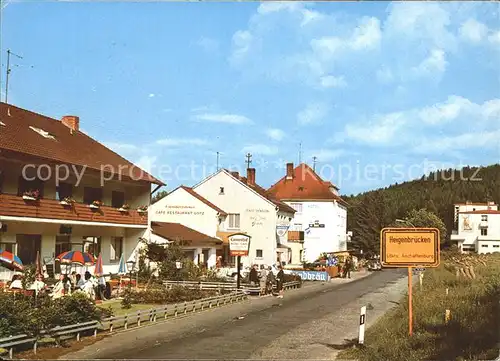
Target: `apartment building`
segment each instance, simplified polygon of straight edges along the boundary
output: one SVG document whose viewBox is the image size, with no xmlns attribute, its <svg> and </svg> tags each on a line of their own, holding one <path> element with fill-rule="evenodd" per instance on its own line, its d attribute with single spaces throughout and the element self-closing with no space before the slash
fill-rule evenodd
<svg viewBox="0 0 500 361">
<path fill-rule="evenodd" d="M 300 256 L 294 253 L 292 248 L 287 245 L 286 234 L 283 230 L 288 228 L 293 218 L 295 212 L 293 208 L 276 199 L 256 183 L 256 173 L 254 168 L 248 168 L 246 177 L 242 176 L 237 172 L 232 172 L 222 169 L 208 177 L 191 189 L 217 207 L 224 211 L 227 215 L 220 225 L 217 235 L 223 242 L 222 253 L 225 263 L 234 264 L 234 258 L 229 256 L 228 237 L 236 233 L 243 233 L 251 236 L 249 256 L 241 259 L 245 267 L 254 264 L 261 264 L 270 265 L 278 262 L 293 263 L 295 258 Z"/>
<path fill-rule="evenodd" d="M 57 255 L 70 250 L 81 250 L 97 255 L 102 252 L 105 273 L 117 271 L 119 258 L 123 252 L 127 260 L 131 256 L 148 228 L 148 217 L 147 208 L 150 203 L 152 186 L 161 187 L 163 183 L 80 131 L 80 119 L 76 116 L 66 116 L 58 120 L 4 103 L 0 103 L 0 249 L 9 251 L 19 256 L 24 264 L 34 263 L 38 250 L 46 264 L 52 264 Z"/>
<path fill-rule="evenodd" d="M 481 203 L 466 202 L 454 205 L 455 222 L 455 229 L 452 233 L 451 240 L 457 242 L 459 249 L 463 252 L 487 253 L 500 252 L 500 211 L 497 204 L 493 202 Z"/>
<path fill-rule="evenodd" d="M 296 211 L 290 228 L 292 232 L 299 232 L 303 240 L 303 248 L 302 261 L 313 262 L 324 252 L 338 252 L 347 250 L 347 203 L 340 197 L 338 188 L 329 181 L 324 181 L 311 167 L 303 163 L 294 168 L 293 163 L 287 163 L 285 176 L 269 188 L 268 192 L 276 198 L 292 207 Z"/>
</svg>

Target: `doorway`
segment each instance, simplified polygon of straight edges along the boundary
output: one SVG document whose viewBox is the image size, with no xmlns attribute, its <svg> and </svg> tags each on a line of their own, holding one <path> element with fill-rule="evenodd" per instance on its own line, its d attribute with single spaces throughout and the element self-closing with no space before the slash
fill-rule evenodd
<svg viewBox="0 0 500 361">
<path fill-rule="evenodd" d="M 36 264 L 36 258 L 37 252 L 41 252 L 41 235 L 35 235 L 20 234 L 16 235 L 17 247 L 17 255 L 25 265 L 30 264 Z"/>
</svg>

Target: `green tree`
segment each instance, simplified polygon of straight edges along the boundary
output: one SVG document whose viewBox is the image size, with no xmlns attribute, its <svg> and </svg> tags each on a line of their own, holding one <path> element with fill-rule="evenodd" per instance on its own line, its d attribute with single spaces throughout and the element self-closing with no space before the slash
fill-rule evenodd
<svg viewBox="0 0 500 361">
<path fill-rule="evenodd" d="M 151 204 L 153 204 L 157 202 L 169 194 L 168 193 L 166 190 L 163 190 L 158 192 L 152 197 L 151 202 Z"/>
<path fill-rule="evenodd" d="M 411 210 L 404 219 L 397 221 L 396 220 L 390 225 L 393 227 L 405 227 L 430 228 L 437 228 L 440 232 L 440 242 L 445 243 L 447 239 L 447 232 L 446 227 L 443 221 L 435 214 L 431 212 L 426 209 L 422 209 L 418 210 Z"/>
</svg>

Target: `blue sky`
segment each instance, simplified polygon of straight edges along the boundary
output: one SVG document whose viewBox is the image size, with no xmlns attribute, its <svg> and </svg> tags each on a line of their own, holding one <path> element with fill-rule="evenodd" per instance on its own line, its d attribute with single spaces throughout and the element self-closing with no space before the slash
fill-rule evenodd
<svg viewBox="0 0 500 361">
<path fill-rule="evenodd" d="M 2 8 L 2 101 L 4 93 L 6 49 L 22 55 L 22 60 L 14 58 L 9 89 L 9 103 L 56 118 L 69 114 L 80 116 L 82 130 L 166 181 L 170 190 L 180 184 L 192 185 L 216 168 L 216 151 L 220 152 L 220 166 L 243 169 L 246 152 L 253 153 L 253 166 L 257 168 L 257 182 L 267 187 L 283 176 L 285 162 L 298 162 L 300 142 L 302 146 L 302 160 L 312 164 L 312 157 L 317 156 L 317 169 L 323 177 L 339 185 L 343 194 L 355 193 L 418 177 L 435 167 L 491 164 L 500 162 L 500 28 L 498 3 L 463 2 L 459 3 L 416 2 L 320 3 L 211 3 L 27 2 L 10 1 Z"/>
</svg>

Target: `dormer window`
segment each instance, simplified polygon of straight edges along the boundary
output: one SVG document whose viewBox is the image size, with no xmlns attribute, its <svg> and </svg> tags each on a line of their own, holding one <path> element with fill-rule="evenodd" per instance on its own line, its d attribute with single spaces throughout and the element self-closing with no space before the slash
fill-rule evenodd
<svg viewBox="0 0 500 361">
<path fill-rule="evenodd" d="M 46 131 L 42 129 L 30 126 L 29 128 L 45 138 L 50 139 L 54 139 L 55 141 L 55 137 Z"/>
<path fill-rule="evenodd" d="M 299 186 L 298 189 L 300 191 L 304 191 L 304 187 L 303 186 Z"/>
</svg>

